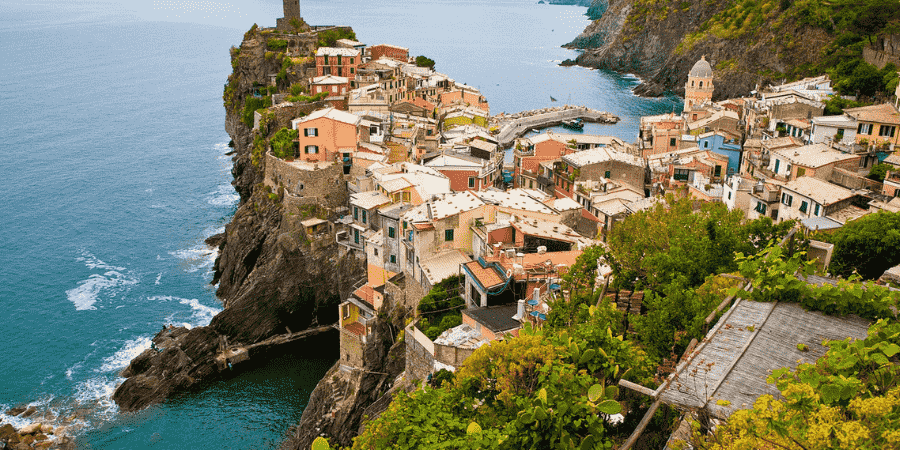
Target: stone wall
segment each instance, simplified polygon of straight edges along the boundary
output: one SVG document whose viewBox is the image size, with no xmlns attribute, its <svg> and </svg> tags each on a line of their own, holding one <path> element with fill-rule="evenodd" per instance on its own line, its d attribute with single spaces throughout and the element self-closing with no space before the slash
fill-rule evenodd
<svg viewBox="0 0 900 450">
<path fill-rule="evenodd" d="M 339 361 L 341 364 L 359 368 L 363 367 L 363 345 L 362 338 L 341 328 L 340 335 L 340 357 Z"/>
<path fill-rule="evenodd" d="M 288 162 L 267 153 L 264 183 L 275 190 L 282 184 L 288 193 L 301 197 L 314 197 L 319 199 L 319 204 L 328 208 L 334 208 L 347 205 L 348 195 L 341 165 L 331 163 L 312 164 L 300 162 Z"/>
<path fill-rule="evenodd" d="M 426 380 L 428 375 L 433 372 L 434 364 L 433 348 L 434 344 L 420 331 L 415 326 L 415 321 L 405 328 L 406 356 L 406 369 L 407 379 L 412 380 Z M 430 344 L 431 349 L 425 347 Z"/>
<path fill-rule="evenodd" d="M 409 305 L 413 308 L 417 308 L 419 302 L 427 293 L 426 289 L 420 283 L 410 271 L 404 269 L 406 284 L 405 297 L 405 304 Z M 423 280 L 423 284 L 428 282 Z"/>
<path fill-rule="evenodd" d="M 868 189 L 874 192 L 881 192 L 883 188 L 883 184 L 865 177 L 861 176 L 855 172 L 842 168 L 836 168 L 829 174 L 830 176 L 824 181 L 830 181 L 836 184 L 851 190 L 856 189 Z"/>
<path fill-rule="evenodd" d="M 435 344 L 435 353 L 434 358 L 439 362 L 453 366 L 458 367 L 470 356 L 474 353 L 475 349 L 465 349 L 447 345 Z"/>
<path fill-rule="evenodd" d="M 871 47 L 867 47 L 863 49 L 863 57 L 865 61 L 881 69 L 890 62 L 900 67 L 900 35 L 894 35 L 888 35 L 884 37 L 878 38 L 875 45 Z"/>
</svg>

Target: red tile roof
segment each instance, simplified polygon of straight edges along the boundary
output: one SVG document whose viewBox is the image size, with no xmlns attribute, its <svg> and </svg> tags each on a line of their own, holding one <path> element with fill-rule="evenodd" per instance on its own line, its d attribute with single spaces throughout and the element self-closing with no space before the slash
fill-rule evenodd
<svg viewBox="0 0 900 450">
<path fill-rule="evenodd" d="M 353 322 L 344 325 L 343 328 L 348 331 L 358 336 L 362 336 L 366 335 L 366 330 L 364 326 L 358 322 Z"/>
<path fill-rule="evenodd" d="M 483 286 L 487 289 L 497 286 L 505 282 L 498 273 L 491 267 L 482 268 L 478 261 L 472 261 L 464 265 L 468 270 L 479 282 Z"/>
<path fill-rule="evenodd" d="M 374 290 L 370 285 L 366 284 L 356 290 L 353 294 L 360 299 L 373 306 L 374 308 Z"/>
</svg>

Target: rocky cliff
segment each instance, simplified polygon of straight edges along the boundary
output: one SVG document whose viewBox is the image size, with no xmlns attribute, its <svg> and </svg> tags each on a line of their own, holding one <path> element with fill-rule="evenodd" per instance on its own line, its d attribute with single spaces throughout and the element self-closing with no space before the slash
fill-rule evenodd
<svg viewBox="0 0 900 450">
<path fill-rule="evenodd" d="M 821 57 L 822 49 L 835 38 L 820 27 L 810 25 L 789 1 L 787 10 L 782 11 L 776 2 L 712 2 L 700 0 L 665 2 L 658 0 L 595 0 L 592 5 L 596 19 L 566 47 L 584 50 L 575 60 L 567 62 L 584 66 L 634 74 L 642 78 L 643 82 L 635 91 L 640 95 L 657 96 L 669 92 L 683 95 L 688 71 L 703 54 L 713 65 L 716 77 L 714 99 L 745 95 L 758 84 L 762 85 L 788 77 L 804 75 L 803 70 L 811 66 Z"/>
<path fill-rule="evenodd" d="M 203 382 L 228 373 L 229 364 L 264 356 L 271 346 L 297 338 L 298 332 L 334 322 L 337 317 L 337 306 L 357 281 L 365 276 L 364 262 L 352 256 L 341 256 L 332 234 L 311 242 L 300 225 L 296 205 L 290 206 L 283 188 L 274 192 L 262 183 L 265 171 L 267 142 L 278 129 L 290 125 L 291 113 L 265 114 L 257 131 L 251 128 L 255 104 L 252 95 L 269 95 L 270 74 L 278 73 L 275 91 L 286 92 L 293 85 L 303 85 L 316 43 L 315 35 L 276 36 L 257 30 L 255 24 L 239 47 L 231 50 L 234 71 L 225 87 L 226 129 L 234 143 L 233 185 L 242 198 L 239 207 L 223 234 L 214 237 L 208 242 L 219 247 L 213 283 L 218 283 L 217 295 L 222 299 L 225 308 L 206 326 L 192 329 L 164 328 L 154 339 L 154 347 L 137 357 L 123 373 L 127 379 L 115 392 L 113 398 L 123 410 L 135 410 L 197 386 Z M 324 218 L 335 218 L 332 207 L 347 200 L 345 192 L 324 203 L 307 202 L 305 212 Z M 310 104 L 297 107 L 309 111 L 322 105 Z M 225 352 L 233 350 L 240 357 L 224 358 Z"/>
</svg>

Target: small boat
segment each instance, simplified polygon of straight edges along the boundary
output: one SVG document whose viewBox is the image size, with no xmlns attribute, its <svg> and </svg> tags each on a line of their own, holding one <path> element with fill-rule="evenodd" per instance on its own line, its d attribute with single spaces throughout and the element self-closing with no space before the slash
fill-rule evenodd
<svg viewBox="0 0 900 450">
<path fill-rule="evenodd" d="M 582 118 L 575 118 L 577 119 L 565 120 L 562 122 L 562 126 L 570 129 L 579 130 L 583 129 L 584 125 Z"/>
</svg>

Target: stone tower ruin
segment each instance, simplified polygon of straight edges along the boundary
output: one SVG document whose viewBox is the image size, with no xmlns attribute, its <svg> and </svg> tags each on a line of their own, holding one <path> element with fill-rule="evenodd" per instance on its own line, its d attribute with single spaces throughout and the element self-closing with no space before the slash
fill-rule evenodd
<svg viewBox="0 0 900 450">
<path fill-rule="evenodd" d="M 284 17 L 276 19 L 276 26 L 279 31 L 292 31 L 293 29 L 289 22 L 294 18 L 301 19 L 300 5 L 299 0 L 283 0 L 283 5 Z"/>
</svg>

